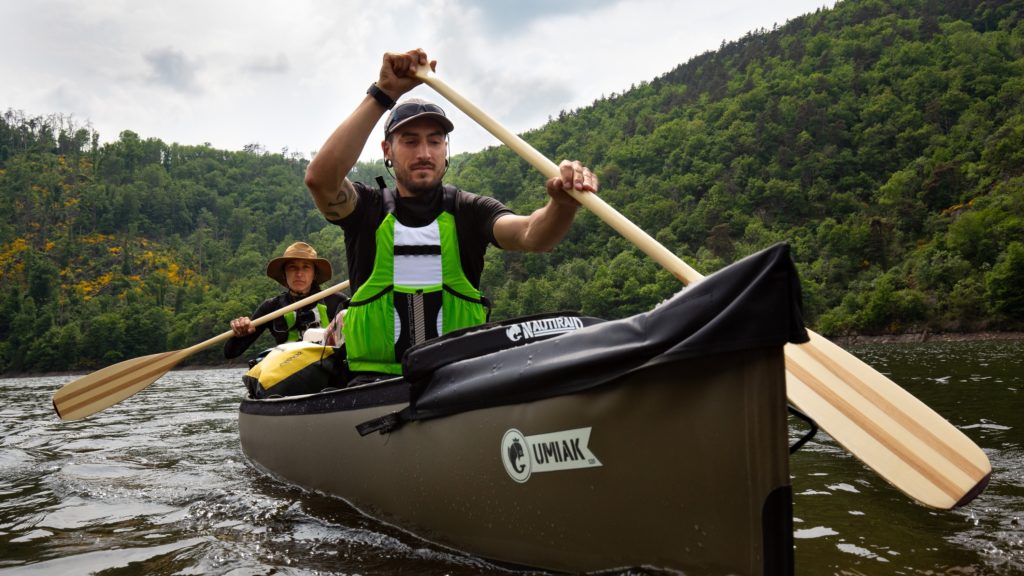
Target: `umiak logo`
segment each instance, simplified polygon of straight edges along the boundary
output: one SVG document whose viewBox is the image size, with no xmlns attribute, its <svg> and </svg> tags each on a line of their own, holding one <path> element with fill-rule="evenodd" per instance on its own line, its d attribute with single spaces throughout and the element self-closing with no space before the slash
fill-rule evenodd
<svg viewBox="0 0 1024 576">
<path fill-rule="evenodd" d="M 518 483 L 525 483 L 535 473 L 594 467 L 599 467 L 603 465 L 588 448 L 591 427 L 530 436 L 525 436 L 516 429 L 510 429 L 504 434 L 501 444 L 501 457 L 506 470 L 510 477 Z"/>
<path fill-rule="evenodd" d="M 577 330 L 584 327 L 583 321 L 579 318 L 561 316 L 523 322 L 511 325 L 506 330 L 506 334 L 510 341 L 517 341 L 548 337 Z"/>
</svg>

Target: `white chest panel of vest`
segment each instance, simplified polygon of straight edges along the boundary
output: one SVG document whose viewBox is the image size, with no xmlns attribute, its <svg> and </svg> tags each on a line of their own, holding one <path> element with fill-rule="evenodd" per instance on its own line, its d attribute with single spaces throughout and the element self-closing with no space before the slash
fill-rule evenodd
<svg viewBox="0 0 1024 576">
<path fill-rule="evenodd" d="M 396 220 L 394 224 L 394 245 L 396 249 L 393 258 L 393 276 L 395 285 L 409 288 L 435 286 L 443 282 L 440 229 L 436 220 L 423 227 L 406 227 Z M 435 247 L 434 254 L 399 254 L 398 246 Z M 418 316 L 421 322 L 428 320 L 422 316 L 422 296 L 411 296 L 414 308 L 418 308 Z M 394 315 L 395 328 L 394 332 L 396 342 L 401 332 L 401 321 L 397 310 Z M 442 331 L 442 315 L 439 310 L 436 318 L 432 319 L 439 335 Z M 413 342 L 423 340 L 414 336 Z"/>
<path fill-rule="evenodd" d="M 440 253 L 441 242 L 439 226 L 435 220 L 426 226 L 413 228 L 407 227 L 396 221 L 394 225 L 394 246 L 428 246 L 437 247 L 436 254 L 400 255 L 396 253 L 394 257 L 394 284 L 399 286 L 414 287 L 438 285 L 442 283 L 442 259 Z"/>
</svg>

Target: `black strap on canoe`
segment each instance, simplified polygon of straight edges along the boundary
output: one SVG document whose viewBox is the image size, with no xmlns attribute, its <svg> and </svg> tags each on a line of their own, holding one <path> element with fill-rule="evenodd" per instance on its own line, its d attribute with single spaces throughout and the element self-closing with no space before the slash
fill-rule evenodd
<svg viewBox="0 0 1024 576">
<path fill-rule="evenodd" d="M 800 448 L 815 436 L 818 430 L 818 426 L 814 420 L 804 413 L 791 405 L 787 405 L 789 413 L 802 420 L 810 426 L 810 430 L 789 448 L 789 453 L 792 454 L 799 450 Z"/>
<path fill-rule="evenodd" d="M 410 409 L 407 408 L 398 412 L 393 412 L 357 425 L 356 429 L 359 434 L 364 437 L 374 432 L 378 432 L 381 434 L 387 434 L 399 428 L 409 420 L 405 417 Z"/>
</svg>

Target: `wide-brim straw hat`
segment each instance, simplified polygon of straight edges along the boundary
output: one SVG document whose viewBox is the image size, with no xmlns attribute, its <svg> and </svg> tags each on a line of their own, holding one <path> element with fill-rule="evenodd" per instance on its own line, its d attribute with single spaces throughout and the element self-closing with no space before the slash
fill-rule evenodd
<svg viewBox="0 0 1024 576">
<path fill-rule="evenodd" d="M 303 242 L 295 242 L 286 249 L 282 256 L 273 259 L 267 264 L 266 275 L 288 288 L 285 272 L 285 265 L 292 260 L 304 260 L 312 263 L 315 270 L 314 284 L 318 285 L 327 282 L 333 275 L 332 267 L 328 260 L 318 257 L 316 250 L 308 244 Z"/>
</svg>

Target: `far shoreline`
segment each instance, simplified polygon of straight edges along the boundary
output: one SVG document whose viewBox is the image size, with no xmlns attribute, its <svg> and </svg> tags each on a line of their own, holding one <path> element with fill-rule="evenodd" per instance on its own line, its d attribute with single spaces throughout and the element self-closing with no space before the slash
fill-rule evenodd
<svg viewBox="0 0 1024 576">
<path fill-rule="evenodd" d="M 988 331 L 967 333 L 945 332 L 930 332 L 926 331 L 918 333 L 888 334 L 880 335 L 854 335 L 831 337 L 829 340 L 844 348 L 872 344 L 910 344 L 932 342 L 962 342 L 985 341 L 1007 341 L 1024 340 L 1024 332 L 992 332 Z"/>
<path fill-rule="evenodd" d="M 971 342 L 994 341 L 1011 341 L 1024 340 L 1024 332 L 995 332 L 989 331 L 966 333 L 945 332 L 935 333 L 927 332 L 879 335 L 851 335 L 828 338 L 832 342 L 844 348 L 855 348 L 859 346 L 879 344 L 913 344 L 937 342 Z M 189 364 L 172 368 L 175 371 L 226 369 L 247 369 L 247 360 L 236 360 L 204 364 Z M 25 372 L 0 374 L 0 379 L 39 377 L 84 376 L 101 368 L 86 370 L 43 372 Z"/>
</svg>

